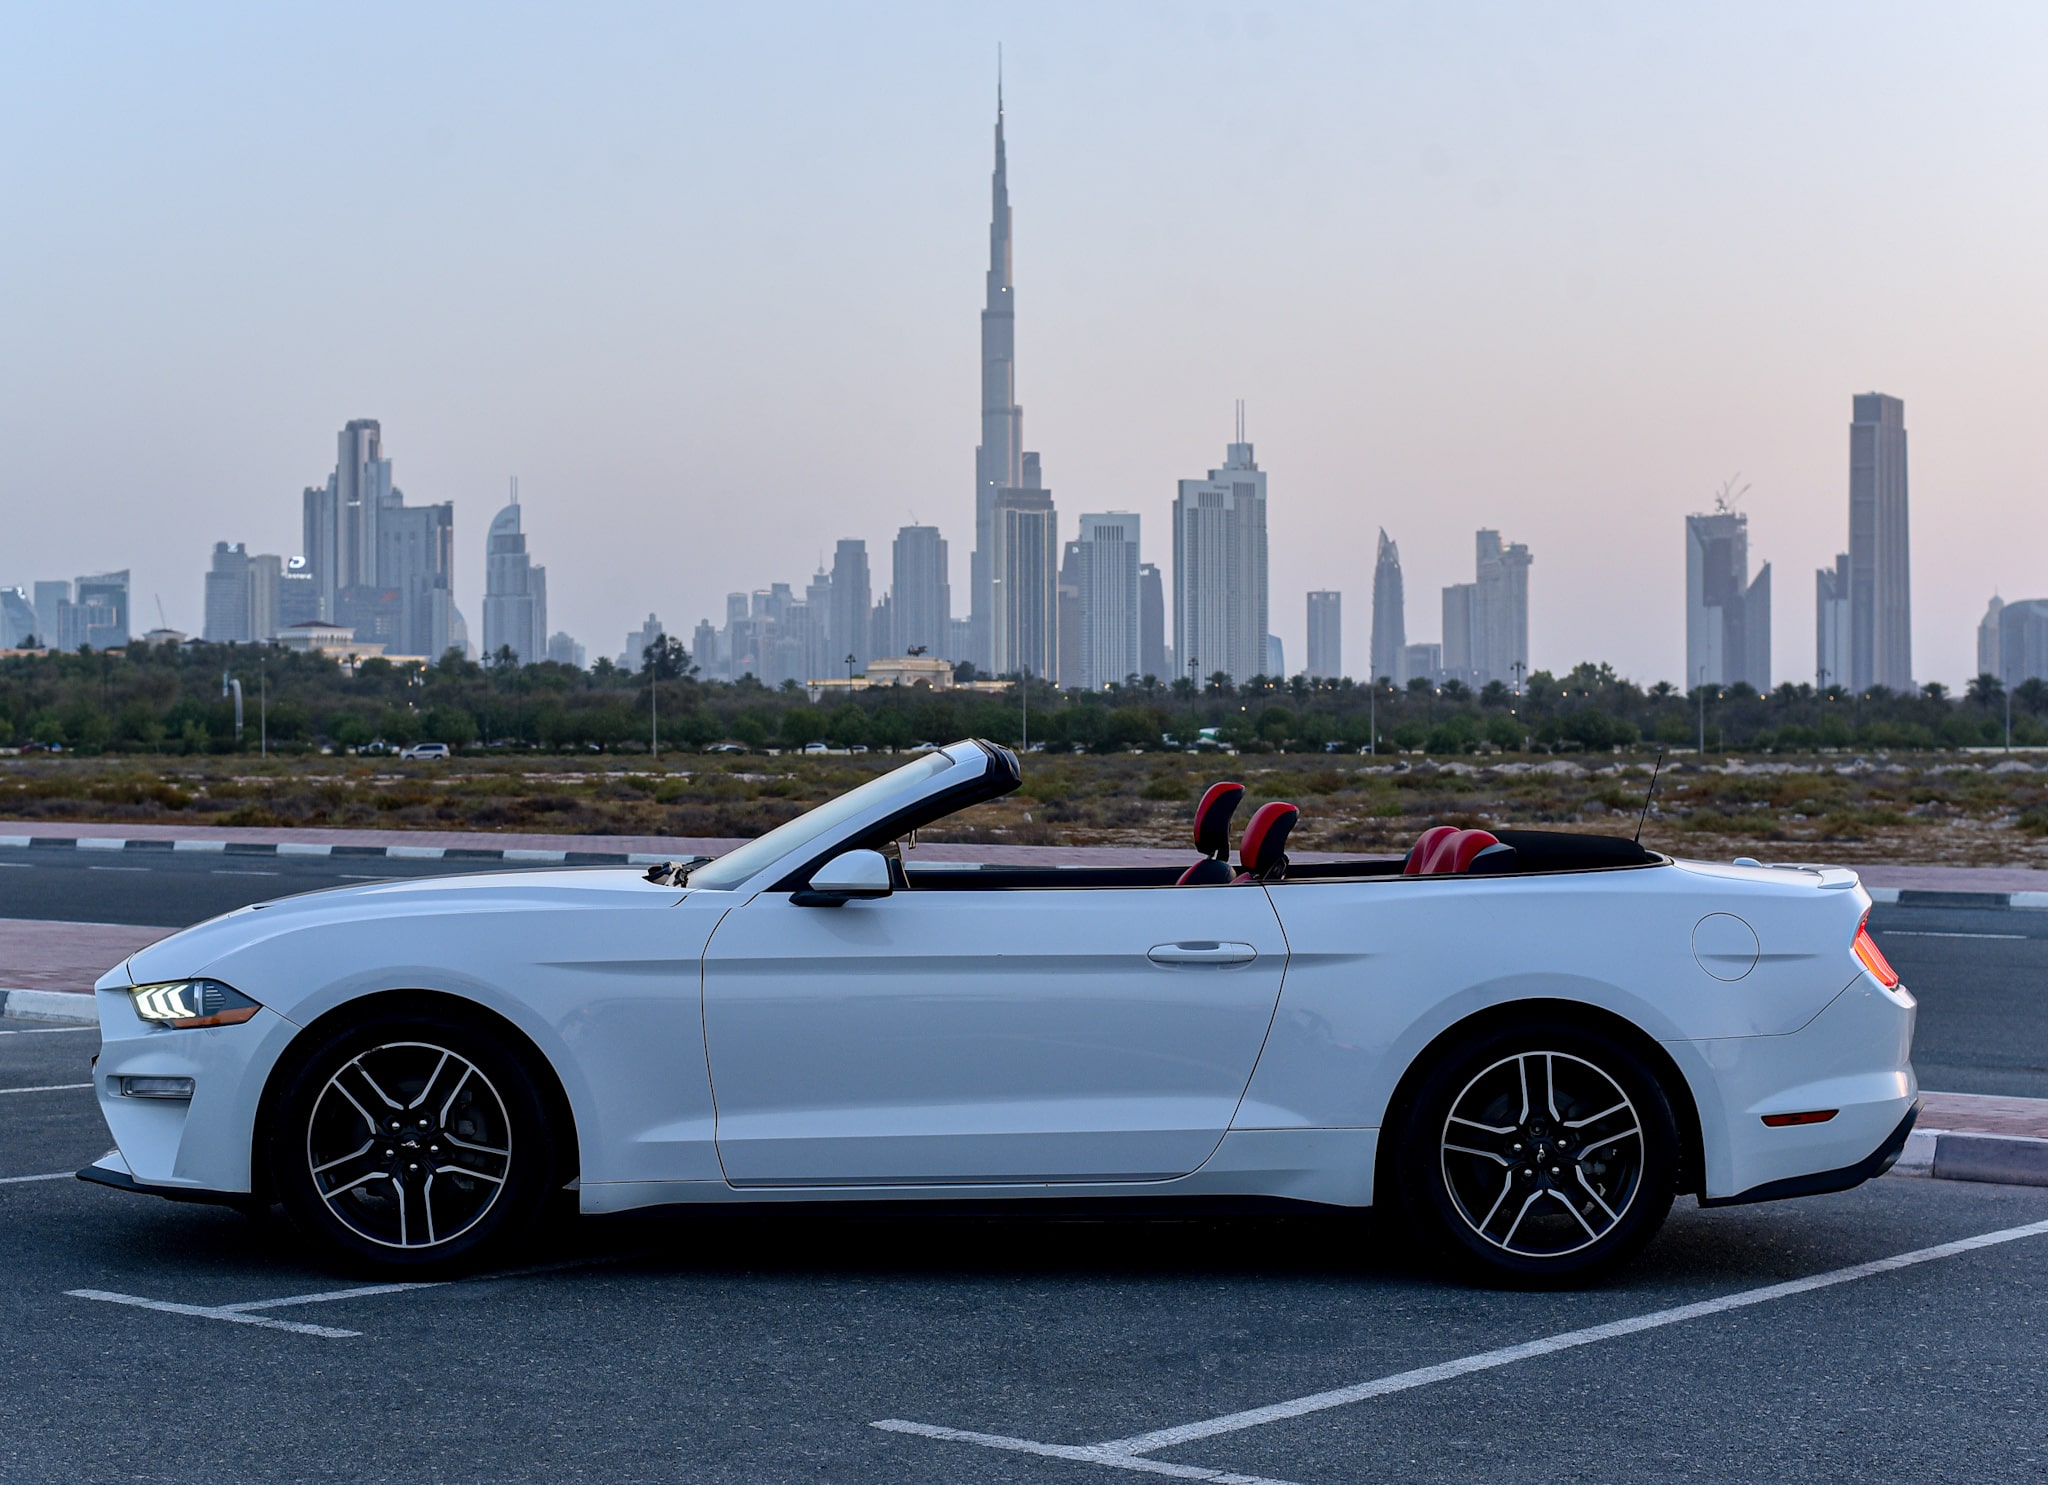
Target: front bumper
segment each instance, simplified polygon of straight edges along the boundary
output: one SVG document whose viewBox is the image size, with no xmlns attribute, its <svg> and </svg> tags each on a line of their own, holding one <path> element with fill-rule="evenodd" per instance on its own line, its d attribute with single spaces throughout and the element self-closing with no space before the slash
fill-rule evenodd
<svg viewBox="0 0 2048 1485">
<path fill-rule="evenodd" d="M 253 1140 L 259 1099 L 273 1067 L 299 1028 L 267 1008 L 242 1025 L 173 1031 L 144 1021 L 135 1012 L 127 988 L 110 986 L 97 990 L 103 1044 L 94 1069 L 95 1094 L 120 1156 L 122 1172 L 102 1164 L 86 1168 L 116 1177 L 80 1174 L 86 1180 L 164 1195 L 247 1197 L 252 1191 Z M 127 1097 L 121 1091 L 124 1076 L 192 1078 L 191 1100 Z"/>
<path fill-rule="evenodd" d="M 150 1184 L 136 1179 L 118 1150 L 75 1172 L 77 1178 L 86 1182 L 133 1193 L 152 1195 L 175 1201 L 246 1208 L 255 1203 L 256 1198 L 246 1193 L 239 1194 Z"/>
</svg>

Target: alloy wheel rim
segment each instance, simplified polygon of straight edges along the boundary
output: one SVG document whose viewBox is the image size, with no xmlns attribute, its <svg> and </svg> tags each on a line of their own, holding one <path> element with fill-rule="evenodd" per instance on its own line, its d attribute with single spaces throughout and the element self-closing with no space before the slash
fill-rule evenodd
<svg viewBox="0 0 2048 1485">
<path fill-rule="evenodd" d="M 1616 1080 L 1596 1064 L 1569 1053 L 1537 1049 L 1499 1060 L 1473 1077 L 1453 1101 L 1439 1141 L 1444 1185 L 1460 1218 L 1475 1235 L 1494 1248 L 1524 1258 L 1559 1259 L 1595 1244 L 1617 1226 L 1639 1195 L 1645 1158 L 1642 1124 L 1636 1107 Z"/>
<path fill-rule="evenodd" d="M 497 1202 L 512 1168 L 511 1122 L 502 1097 L 479 1066 L 459 1053 L 431 1042 L 386 1043 L 355 1055 L 334 1072 L 317 1096 L 307 1125 L 306 1160 L 314 1188 L 332 1215 L 354 1234 L 379 1246 L 416 1250 L 446 1245 L 476 1226 Z"/>
</svg>

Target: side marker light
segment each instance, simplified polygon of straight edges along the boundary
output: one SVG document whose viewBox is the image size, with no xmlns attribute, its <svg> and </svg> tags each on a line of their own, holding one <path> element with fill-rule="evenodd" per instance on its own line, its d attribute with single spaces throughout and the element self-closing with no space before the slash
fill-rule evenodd
<svg viewBox="0 0 2048 1485">
<path fill-rule="evenodd" d="M 1766 1115 L 1762 1116 L 1762 1121 L 1766 1126 L 1776 1128 L 1818 1124 L 1827 1122 L 1835 1118 L 1839 1110 L 1822 1110 Z"/>
</svg>

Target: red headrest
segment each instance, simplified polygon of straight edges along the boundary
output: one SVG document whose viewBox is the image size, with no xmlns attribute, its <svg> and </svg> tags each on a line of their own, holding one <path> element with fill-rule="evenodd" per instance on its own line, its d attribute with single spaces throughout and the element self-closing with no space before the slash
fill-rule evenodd
<svg viewBox="0 0 2048 1485">
<path fill-rule="evenodd" d="M 1285 842 L 1299 815 L 1298 808 L 1290 803 L 1272 802 L 1262 806 L 1256 811 L 1243 836 L 1240 849 L 1241 870 L 1252 879 L 1264 879 L 1283 862 Z"/>
<path fill-rule="evenodd" d="M 1460 832 L 1447 851 L 1448 860 L 1441 869 L 1454 874 L 1466 872 L 1480 854 L 1501 844 L 1495 836 L 1485 830 L 1469 829 Z"/>
<path fill-rule="evenodd" d="M 1403 870 L 1404 875 L 1424 874 L 1430 870 L 1428 864 L 1437 849 L 1444 840 L 1459 833 L 1456 826 L 1441 825 L 1424 832 L 1408 855 Z"/>
<path fill-rule="evenodd" d="M 1194 838 L 1196 849 L 1208 857 L 1227 860 L 1230 849 L 1229 826 L 1235 811 L 1245 792 L 1245 786 L 1236 782 L 1218 782 L 1209 787 L 1198 804 L 1194 821 Z"/>
<path fill-rule="evenodd" d="M 1403 873 L 1422 875 L 1465 873 L 1479 855 L 1501 845 L 1497 838 L 1484 830 L 1439 826 L 1424 834 L 1411 854 Z"/>
</svg>

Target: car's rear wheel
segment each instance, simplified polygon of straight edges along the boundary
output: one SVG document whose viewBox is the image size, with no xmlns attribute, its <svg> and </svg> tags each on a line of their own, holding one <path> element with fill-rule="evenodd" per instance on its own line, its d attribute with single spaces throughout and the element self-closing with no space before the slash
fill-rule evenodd
<svg viewBox="0 0 2048 1485">
<path fill-rule="evenodd" d="M 1551 1021 L 1499 1027 L 1443 1056 L 1424 1075 L 1399 1136 L 1400 1195 L 1411 1222 L 1431 1244 L 1481 1273 L 1518 1282 L 1569 1282 L 1588 1278 L 1628 1259 L 1654 1236 L 1668 1213 L 1676 1186 L 1680 1145 L 1670 1103 L 1655 1072 L 1625 1042 L 1593 1029 Z"/>
<path fill-rule="evenodd" d="M 489 1027 L 445 1015 L 375 1015 L 327 1037 L 291 1072 L 275 1104 L 268 1142 L 273 1189 L 298 1227 L 344 1258 L 381 1269 L 415 1271 L 467 1264 L 531 1226 L 558 1165 L 543 1106 L 519 1053 Z"/>
</svg>

